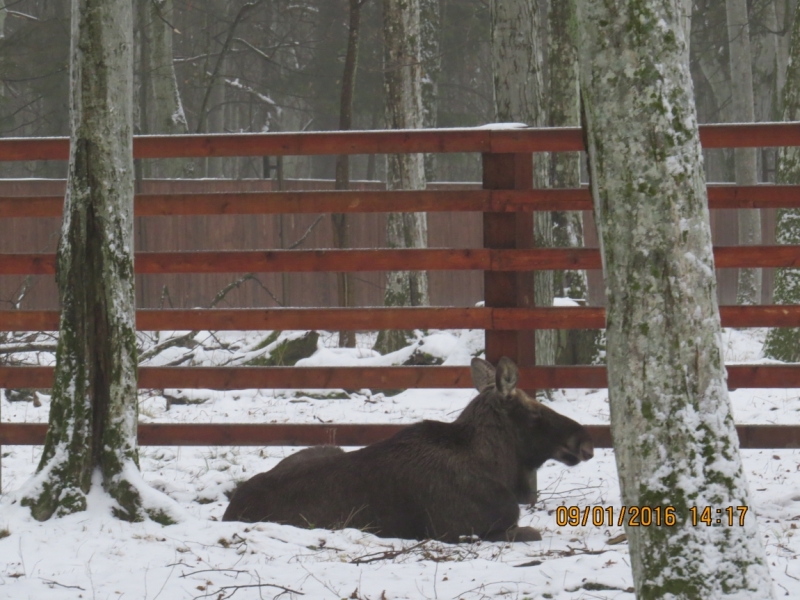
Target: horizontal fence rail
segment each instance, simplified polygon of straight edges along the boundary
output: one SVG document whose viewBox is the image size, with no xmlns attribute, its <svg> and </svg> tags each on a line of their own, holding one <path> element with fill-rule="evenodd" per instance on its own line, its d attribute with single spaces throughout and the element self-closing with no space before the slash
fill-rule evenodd
<svg viewBox="0 0 800 600">
<path fill-rule="evenodd" d="M 381 367 L 144 367 L 139 368 L 138 388 L 143 389 L 180 388 L 222 390 L 263 389 L 344 389 L 348 390 L 428 388 L 433 389 L 468 389 L 473 387 L 469 367 L 438 366 L 432 367 L 399 366 Z M 599 389 L 607 387 L 606 367 L 601 366 L 568 366 L 564 367 L 520 367 L 519 386 L 524 389 Z M 800 388 L 800 370 L 796 366 L 776 365 L 727 365 L 729 389 L 748 388 Z M 29 366 L 25 367 L 0 367 L 0 387 L 46 389 L 52 387 L 54 367 Z"/>
<path fill-rule="evenodd" d="M 145 252 L 135 254 L 134 271 L 138 274 L 276 272 L 356 272 L 412 270 L 427 271 L 450 270 L 513 271 L 592 269 L 601 269 L 602 263 L 599 248 L 541 248 L 525 250 L 480 249 L 323 250 L 212 251 L 194 252 Z M 777 246 L 746 246 L 714 247 L 715 268 L 800 267 L 800 246 L 781 245 Z M 0 275 L 56 274 L 56 254 L 16 254 L 0 254 Z"/>
<path fill-rule="evenodd" d="M 484 153 L 517 153 L 579 151 L 584 150 L 583 135 L 581 128 L 463 128 L 424 130 L 399 130 L 250 134 L 174 135 L 166 136 L 134 136 L 134 158 L 191 158 L 214 157 L 311 155 L 479 152 Z M 782 123 L 700 125 L 700 140 L 703 148 L 727 148 L 800 146 L 800 122 Z M 69 156 L 69 138 L 7 138 L 0 141 L 0 161 L 43 160 L 67 160 Z"/>
<path fill-rule="evenodd" d="M 304 446 L 326 444 L 345 446 L 362 446 L 380 441 L 403 429 L 403 425 L 387 424 L 160 424 L 138 424 L 138 439 L 141 446 Z M 751 449 L 800 448 L 800 427 L 769 425 L 736 425 L 741 447 Z M 0 445 L 43 445 L 47 429 L 47 424 L 0 424 Z M 610 429 L 608 425 L 586 425 L 596 448 L 612 448 Z"/>
<path fill-rule="evenodd" d="M 507 330 L 556 329 L 601 329 L 605 327 L 605 308 L 597 307 L 490 308 L 418 307 L 414 308 L 308 308 L 246 309 L 155 309 L 137 310 L 136 325 L 140 331 L 206 330 L 215 331 L 276 330 L 305 330 L 309 329 L 359 331 L 382 329 L 484 329 Z M 720 306 L 722 327 L 800 327 L 800 305 L 776 305 L 772 306 Z M 59 311 L 0 310 L 0 331 L 58 331 L 60 315 Z"/>
<path fill-rule="evenodd" d="M 135 196 L 134 216 L 166 216 L 260 214 L 377 213 L 398 212 L 503 212 L 593 210 L 589 189 L 573 189 L 422 191 L 335 191 L 146 194 Z M 708 184 L 709 209 L 762 208 L 800 208 L 800 186 L 764 184 L 753 186 L 738 186 L 722 184 Z M 0 218 L 61 217 L 64 198 L 60 195 L 31 197 L 20 196 L 0 197 Z"/>
</svg>

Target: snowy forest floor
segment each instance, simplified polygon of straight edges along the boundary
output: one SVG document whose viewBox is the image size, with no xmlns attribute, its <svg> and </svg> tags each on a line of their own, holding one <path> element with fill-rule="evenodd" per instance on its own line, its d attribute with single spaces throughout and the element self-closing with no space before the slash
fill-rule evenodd
<svg viewBox="0 0 800 600">
<path fill-rule="evenodd" d="M 0 598 L 73 599 L 283 598 L 424 599 L 485 598 L 634 599 L 627 543 L 618 541 L 623 527 L 556 526 L 557 506 L 614 507 L 615 520 L 621 506 L 613 451 L 598 449 L 594 459 L 570 469 L 551 460 L 539 470 L 540 497 L 534 508 L 523 508 L 520 524 L 534 526 L 542 531 L 542 542 L 513 544 L 478 542 L 456 545 L 383 539 L 355 530 L 307 530 L 278 525 L 219 522 L 234 484 L 268 468 L 298 449 L 283 447 L 142 447 L 139 456 L 144 479 L 177 502 L 185 513 L 182 522 L 165 527 L 153 522 L 127 523 L 112 518 L 104 495 L 92 494 L 88 511 L 38 524 L 14 502 L 15 492 L 34 472 L 42 447 L 2 447 L 2 494 L 0 498 Z M 409 423 L 424 419 L 452 420 L 476 393 L 471 390 L 409 390 L 393 396 L 325 390 L 259 390 L 224 392 L 205 390 L 151 390 L 140 393 L 141 422 L 192 422 L 315 423 L 320 422 Z M 778 597 L 800 598 L 800 450 L 743 450 L 747 476 Z M 466 365 L 483 347 L 483 331 L 431 331 L 419 337 L 418 344 L 384 357 L 371 352 L 371 337 L 359 336 L 357 349 L 337 349 L 335 335 L 322 333 L 316 353 L 297 366 L 368 366 L 403 363 L 417 347 L 448 365 Z M 297 337 L 304 332 L 285 332 L 265 345 L 270 332 L 201 332 L 187 345 L 169 347 L 144 363 L 148 365 L 240 365 L 267 353 L 287 337 Z M 740 390 L 731 393 L 737 423 L 800 424 L 800 390 Z M 608 403 L 606 390 L 556 390 L 550 407 L 585 424 L 608 423 Z M 724 334 L 727 363 L 762 363 L 761 350 L 765 330 L 728 330 Z M 7 422 L 47 422 L 50 397 L 37 393 L 36 401 L 10 401 L 4 389 L 0 393 L 2 419 Z M 42 351 L 14 355 L 27 364 L 53 364 L 53 353 Z M 150 348 L 181 331 L 140 338 L 144 348 Z M 53 344 L 44 337 L 24 344 Z"/>
</svg>

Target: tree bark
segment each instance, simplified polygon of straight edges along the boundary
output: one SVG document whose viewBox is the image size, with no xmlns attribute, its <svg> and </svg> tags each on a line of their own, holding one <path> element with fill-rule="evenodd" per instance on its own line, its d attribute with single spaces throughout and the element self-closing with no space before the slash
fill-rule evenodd
<svg viewBox="0 0 800 600">
<path fill-rule="evenodd" d="M 535 127 L 544 127 L 547 121 L 543 97 L 542 53 L 540 35 L 540 20 L 538 3 L 527 0 L 492 0 L 492 57 L 494 80 L 495 113 L 498 122 L 520 122 Z M 553 306 L 553 271 L 537 271 L 534 276 L 534 301 L 536 306 Z M 553 246 L 552 218 L 550 212 L 538 211 L 534 215 L 534 244 L 539 247 Z M 552 330 L 539 330 L 536 334 L 536 352 L 537 364 L 553 364 L 555 357 L 555 336 Z M 546 187 L 548 183 L 548 156 L 539 154 L 534 161 L 534 187 Z"/>
<path fill-rule="evenodd" d="M 57 280 L 62 310 L 49 427 L 37 474 L 24 492 L 23 505 L 30 506 L 33 516 L 40 520 L 84 510 L 91 485 L 101 485 L 115 501 L 114 515 L 127 520 L 139 520 L 148 515 L 163 521 L 165 514 L 147 511 L 142 499 L 143 483 L 138 471 L 137 430 L 137 361 L 133 262 L 132 55 L 132 8 L 130 0 L 72 0 L 71 137 L 68 184 L 57 261 Z"/>
<path fill-rule="evenodd" d="M 224 23 L 218 16 L 225 15 L 230 7 L 230 3 L 219 0 L 207 4 L 208 8 L 215 8 L 216 11 L 209 10 L 206 17 L 207 49 L 206 69 L 204 74 L 206 78 L 206 88 L 198 116 L 198 124 L 195 133 L 223 133 L 225 128 L 225 92 L 224 77 L 227 53 L 231 43 L 238 21 L 231 25 L 226 34 L 224 28 Z M 206 157 L 205 162 L 204 176 L 210 178 L 219 178 L 224 177 L 224 171 L 225 159 L 216 157 Z"/>
<path fill-rule="evenodd" d="M 187 123 L 179 92 L 173 61 L 173 0 L 144 0 L 147 8 L 145 22 L 147 41 L 147 75 L 152 101 L 149 106 L 148 116 L 152 124 L 147 131 L 159 134 L 185 134 L 188 130 Z M 160 175 L 169 178 L 191 177 L 191 161 L 183 159 L 170 159 L 161 162 L 159 166 Z"/>
<path fill-rule="evenodd" d="M 438 97 L 438 85 L 441 68 L 440 40 L 441 32 L 441 13 L 440 0 L 420 0 L 420 23 L 422 79 L 421 86 L 423 113 L 423 127 L 427 129 L 437 127 Z M 436 155 L 428 152 L 424 157 L 426 182 L 434 181 L 436 177 Z"/>
<path fill-rule="evenodd" d="M 593 202 L 598 223 L 608 298 L 607 315 L 607 353 L 611 425 L 623 506 L 674 507 L 677 523 L 671 527 L 632 527 L 625 522 L 637 599 L 772 598 L 772 586 L 754 514 L 747 512 L 743 524 L 722 522 L 718 527 L 692 526 L 689 508 L 751 506 L 727 391 L 706 192 L 686 41 L 680 15 L 680 1 L 644 0 L 610 3 L 600 0 L 575 0 L 583 106 Z"/>
<path fill-rule="evenodd" d="M 725 0 L 726 8 L 730 62 L 732 101 L 732 115 L 734 122 L 754 122 L 754 106 L 752 58 L 746 0 Z M 738 148 L 734 150 L 735 168 L 735 180 L 737 185 L 755 185 L 757 181 L 757 152 L 755 148 Z M 740 269 L 737 298 L 739 304 L 755 305 L 760 303 L 762 274 L 761 269 Z M 761 243 L 761 217 L 759 209 L 741 209 L 739 213 L 739 245 L 757 245 Z"/>
<path fill-rule="evenodd" d="M 783 112 L 782 117 L 784 121 L 800 120 L 800 20 L 796 17 L 793 23 L 789 58 L 782 98 Z M 765 340 L 764 353 L 766 357 L 791 362 L 800 362 L 800 328 L 776 328 L 769 331 Z M 790 268 L 780 268 L 776 270 L 774 300 L 775 304 L 800 304 L 800 269 Z M 786 147 L 778 150 L 777 183 L 795 185 L 800 184 L 800 149 L 796 147 Z M 779 209 L 777 217 L 776 240 L 777 244 L 800 244 L 800 209 Z"/>
<path fill-rule="evenodd" d="M 550 7 L 547 19 L 548 60 L 547 83 L 548 127 L 572 127 L 580 125 L 580 110 L 577 53 L 570 30 L 574 18 L 571 2 L 553 2 Z M 555 332 L 554 360 L 558 364 L 584 364 L 593 362 L 597 354 L 598 330 L 564 330 Z M 555 152 L 549 155 L 549 186 L 555 188 L 580 188 L 580 153 Z M 553 245 L 557 247 L 584 247 L 582 212 L 578 211 L 559 211 L 552 213 L 553 225 Z M 588 284 L 586 270 L 553 271 L 554 295 L 576 299 L 588 299 Z"/>
<path fill-rule="evenodd" d="M 420 0 L 383 0 L 384 47 L 384 84 L 386 96 L 386 116 L 388 129 L 415 129 L 423 127 L 422 80 L 420 37 Z M 385 306 L 421 306 L 430 304 L 427 272 L 405 272 L 387 272 Z M 387 218 L 387 246 L 391 248 L 421 248 L 427 246 L 427 213 L 388 213 Z M 387 190 L 421 190 L 426 188 L 424 157 L 420 154 L 387 155 Z M 401 331 L 387 331 L 380 334 L 375 348 L 384 353 L 399 349 L 407 344 L 408 333 Z"/>
<path fill-rule="evenodd" d="M 691 25 L 693 41 L 690 56 L 695 69 L 695 102 L 701 123 L 720 122 L 732 122 L 731 88 L 725 6 L 716 0 L 701 0 L 696 2 Z M 732 149 L 713 149 L 704 151 L 706 174 L 710 181 L 729 182 L 736 177 Z M 715 212 L 716 220 L 715 231 L 717 243 L 721 245 L 735 245 L 738 241 L 738 231 L 739 211 L 735 209 L 720 209 Z M 717 270 L 718 301 L 722 304 L 735 304 L 737 299 L 738 269 Z"/>
<path fill-rule="evenodd" d="M 340 114 L 339 129 L 344 131 L 352 128 L 353 99 L 356 79 L 360 26 L 360 11 L 363 0 L 349 0 L 349 20 L 348 39 L 342 83 L 340 102 Z M 337 273 L 337 298 L 339 307 L 351 307 L 355 305 L 355 296 L 353 286 L 354 281 L 351 273 Z M 336 213 L 331 215 L 332 221 L 334 247 L 342 249 L 349 247 L 349 225 L 346 213 Z M 350 172 L 349 155 L 343 154 L 337 157 L 335 179 L 335 190 L 349 190 Z M 355 331 L 339 331 L 339 347 L 355 347 Z"/>
</svg>

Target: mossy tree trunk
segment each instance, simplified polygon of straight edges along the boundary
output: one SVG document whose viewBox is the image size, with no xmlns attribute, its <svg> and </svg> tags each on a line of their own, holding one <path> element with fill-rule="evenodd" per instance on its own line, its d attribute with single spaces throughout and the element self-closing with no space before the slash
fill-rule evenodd
<svg viewBox="0 0 800 600">
<path fill-rule="evenodd" d="M 420 0 L 383 0 L 384 51 L 384 79 L 387 127 L 391 129 L 417 129 L 423 127 L 422 73 L 421 54 Z M 425 306 L 430 304 L 427 272 L 405 272 L 387 272 L 385 306 Z M 427 213 L 388 213 L 387 218 L 387 246 L 391 248 L 427 248 Z M 423 154 L 387 155 L 387 190 L 425 190 L 426 184 Z M 394 351 L 407 344 L 408 331 L 383 331 L 379 335 L 375 348 L 384 353 Z"/>
<path fill-rule="evenodd" d="M 800 121 L 800 18 L 795 17 L 792 32 L 790 50 L 790 58 L 783 89 L 783 121 Z M 763 353 L 770 358 L 792 362 L 800 362 L 800 328 L 779 328 L 770 330 L 767 335 Z M 781 268 L 776 270 L 774 298 L 775 304 L 800 304 L 800 269 L 792 268 Z M 777 183 L 795 185 L 800 184 L 800 149 L 795 147 L 780 148 L 778 156 Z M 780 209 L 777 216 L 776 241 L 780 244 L 800 244 L 800 209 Z"/>
<path fill-rule="evenodd" d="M 534 127 L 542 127 L 548 124 L 544 100 L 544 86 L 539 5 L 538 1 L 522 0 L 493 0 L 491 4 L 491 34 L 495 108 L 496 120 L 500 122 L 519 122 Z M 551 306 L 553 302 L 553 271 L 537 271 L 534 275 L 534 301 L 536 306 Z M 553 330 L 538 330 L 536 334 L 536 364 L 553 364 L 555 356 L 555 338 Z M 534 215 L 534 242 L 537 247 L 553 246 L 552 218 L 550 212 L 538 211 Z M 548 183 L 548 157 L 543 153 L 534 156 L 533 187 L 546 187 Z"/>
<path fill-rule="evenodd" d="M 84 510 L 93 480 L 98 481 L 117 503 L 115 514 L 122 519 L 137 520 L 144 517 L 138 485 L 137 422 L 137 352 L 136 347 L 133 260 L 132 59 L 132 8 L 130 0 L 72 0 L 71 99 L 71 139 L 68 182 L 57 262 L 57 280 L 62 310 L 48 433 L 38 470 L 22 501 L 39 520 Z"/>
<path fill-rule="evenodd" d="M 574 0 L 577 18 L 579 62 L 593 200 L 599 231 L 608 298 L 607 315 L 607 353 L 612 436 L 624 506 L 674 507 L 677 524 L 671 527 L 626 527 L 637 599 L 774 598 L 754 512 L 750 509 L 739 527 L 737 506 L 751 506 L 726 384 L 707 199 L 687 48 L 679 0 L 633 0 L 611 3 L 601 0 Z M 737 517 L 732 526 L 692 526 L 689 507 L 734 507 Z"/>
</svg>

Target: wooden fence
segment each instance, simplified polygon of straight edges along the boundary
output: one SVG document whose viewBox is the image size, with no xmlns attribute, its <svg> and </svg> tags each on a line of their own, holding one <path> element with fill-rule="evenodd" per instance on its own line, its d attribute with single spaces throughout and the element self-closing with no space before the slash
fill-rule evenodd
<svg viewBox="0 0 800 600">
<path fill-rule="evenodd" d="M 486 330 L 486 357 L 492 362 L 505 355 L 518 361 L 523 389 L 606 387 L 604 366 L 535 367 L 534 330 L 603 328 L 605 310 L 595 307 L 533 307 L 531 280 L 535 270 L 601 269 L 598 249 L 532 248 L 532 213 L 537 210 L 591 210 L 590 194 L 584 189 L 532 189 L 532 153 L 583 150 L 580 129 L 484 129 L 167 136 L 136 137 L 133 154 L 138 158 L 435 152 L 475 152 L 482 153 L 483 189 L 454 191 L 336 191 L 156 194 L 138 195 L 134 203 L 136 216 L 479 211 L 483 215 L 483 248 L 471 249 L 361 250 L 301 250 L 138 253 L 135 260 L 136 273 L 325 272 L 362 272 L 392 270 L 483 270 L 485 308 L 431 308 L 138 310 L 137 325 L 140 330 L 234 330 L 289 329 L 370 330 L 400 328 L 477 328 Z M 188 367 L 142 367 L 138 381 L 141 388 L 201 388 L 221 390 L 253 388 L 471 388 L 469 367 Z M 345 424 L 304 425 L 206 424 L 202 425 L 142 424 L 139 443 L 153 445 L 304 445 L 324 443 L 359 446 L 388 436 L 400 426 Z M 800 123 L 701 126 L 701 141 L 706 148 L 784 146 L 800 145 Z M 710 208 L 800 208 L 800 186 L 759 185 L 750 187 L 728 185 L 709 187 Z M 716 267 L 800 267 L 800 246 L 715 247 Z M 731 388 L 800 388 L 800 366 L 729 365 L 728 382 Z M 800 327 L 800 306 L 725 307 L 721 311 L 723 327 Z M 0 139 L 0 160 L 67 160 L 68 139 Z M 741 446 L 752 448 L 800 447 L 800 426 L 739 425 Z M 24 198 L 0 196 L 0 218 L 58 217 L 63 209 L 61 196 Z M 42 331 L 58 329 L 58 314 L 54 310 L 0 311 L 0 331 Z M 0 388 L 46 388 L 52 385 L 53 369 L 45 367 L 0 367 Z M 4 254 L 0 256 L 0 274 L 54 274 L 55 257 L 51 254 Z M 0 444 L 43 444 L 46 425 L 1 423 Z M 610 447 L 609 427 L 591 426 L 597 447 Z"/>
<path fill-rule="evenodd" d="M 253 214 L 136 216 L 134 245 L 137 252 L 178 252 L 208 250 L 255 250 L 288 248 L 298 243 L 298 249 L 333 248 L 333 228 L 329 215 L 311 213 L 293 214 Z M 259 273 L 258 280 L 231 290 L 225 296 L 224 305 L 230 308 L 309 307 L 338 307 L 335 272 Z M 240 276 L 227 273 L 184 274 L 159 273 L 136 275 L 136 304 L 138 308 L 188 308 L 208 306 L 220 291 Z M 265 179 L 229 180 L 188 179 L 166 180 L 147 179 L 137 181 L 137 192 L 145 196 L 201 193 L 221 193 L 319 191 L 334 190 L 334 181 L 325 180 Z M 49 217 L 0 219 L 0 253 L 54 252 L 61 226 L 59 214 Z M 428 214 L 428 248 L 480 248 L 482 244 L 481 214 L 476 212 L 437 212 Z M 429 290 L 432 306 L 473 306 L 483 298 L 483 277 L 480 271 L 436 271 L 429 274 Z M 19 308 L 31 310 L 57 309 L 59 305 L 55 279 L 47 275 L 0 275 L 0 302 L 8 307 L 24 293 Z M 348 218 L 350 246 L 354 248 L 385 248 L 386 215 L 382 213 L 351 213 Z M 63 197 L 66 185 L 65 180 L 0 179 L 0 196 Z M 353 279 L 354 306 L 379 306 L 383 304 L 386 274 L 377 271 L 357 274 Z M 348 189 L 356 191 L 383 191 L 386 185 L 378 181 L 352 181 Z M 481 189 L 480 182 L 467 183 L 432 183 L 430 189 Z"/>
</svg>

